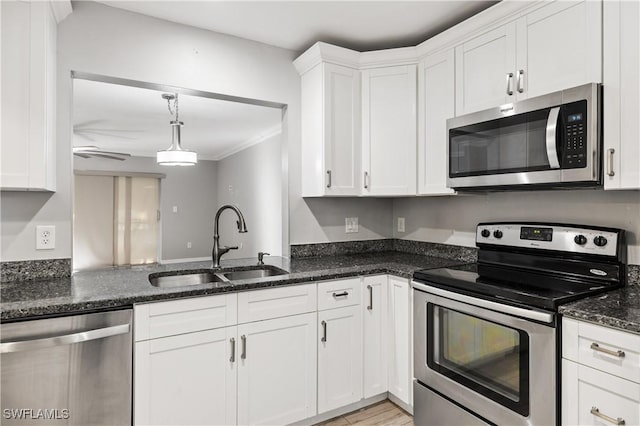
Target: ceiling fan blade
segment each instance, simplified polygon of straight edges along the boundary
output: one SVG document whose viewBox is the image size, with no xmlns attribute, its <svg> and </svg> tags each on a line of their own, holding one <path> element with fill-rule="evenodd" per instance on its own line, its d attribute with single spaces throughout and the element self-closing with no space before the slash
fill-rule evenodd
<svg viewBox="0 0 640 426">
<path fill-rule="evenodd" d="M 97 154 L 112 155 L 124 157 L 131 157 L 131 154 L 127 153 L 117 152 L 106 151 L 101 150 L 97 150 L 92 152 L 92 153 Z"/>
<path fill-rule="evenodd" d="M 83 158 L 87 159 L 91 157 L 90 155 L 82 153 L 76 152 L 74 152 L 73 155 Z"/>
<path fill-rule="evenodd" d="M 122 161 L 126 160 L 126 157 L 124 157 L 116 155 L 112 155 L 100 153 L 94 153 L 90 154 L 90 157 L 97 157 L 115 160 Z"/>
</svg>

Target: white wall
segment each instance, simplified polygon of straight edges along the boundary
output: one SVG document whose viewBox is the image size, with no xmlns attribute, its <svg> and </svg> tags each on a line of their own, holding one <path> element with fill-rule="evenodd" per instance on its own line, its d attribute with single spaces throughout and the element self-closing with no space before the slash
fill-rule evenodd
<svg viewBox="0 0 640 426">
<path fill-rule="evenodd" d="M 72 89 L 70 71 L 74 70 L 272 101 L 287 104 L 283 150 L 289 161 L 289 176 L 288 197 L 283 200 L 285 223 L 289 222 L 286 214 L 290 211 L 290 240 L 295 243 L 386 237 L 390 236 L 389 220 L 393 203 L 389 200 L 325 200 L 321 203 L 301 199 L 300 138 L 300 79 L 291 62 L 298 53 L 234 37 L 210 32 L 136 14 L 90 2 L 73 2 L 74 13 L 58 25 L 57 86 L 57 192 L 53 194 L 11 193 L 3 192 L 1 196 L 2 212 L 1 248 L 3 261 L 45 258 L 62 258 L 71 256 L 71 175 L 71 121 Z M 57 226 L 57 247 L 51 251 L 35 251 L 35 227 L 39 224 L 53 224 Z M 335 223 L 343 222 L 346 215 L 360 216 L 361 232 L 357 234 L 344 234 Z"/>
<path fill-rule="evenodd" d="M 224 259 L 256 257 L 258 252 L 267 252 L 273 255 L 282 255 L 282 230 L 281 213 L 282 199 L 281 134 L 277 134 L 257 144 L 219 161 L 217 178 L 218 207 L 227 204 L 234 204 L 239 207 L 246 221 L 248 232 L 241 234 L 237 232 L 236 215 L 231 211 L 225 211 L 220 215 L 220 245 L 240 246 L 239 250 L 233 250 L 224 255 Z"/>
<path fill-rule="evenodd" d="M 394 200 L 393 215 L 395 225 L 398 217 L 405 217 L 405 233 L 398 233 L 394 225 L 394 237 L 406 239 L 469 246 L 475 246 L 475 227 L 478 222 L 486 221 L 517 220 L 544 221 L 608 226 L 622 228 L 628 231 L 629 263 L 640 264 L 640 191 L 566 190 L 558 191 L 504 192 L 444 197 L 430 197 Z"/>
</svg>

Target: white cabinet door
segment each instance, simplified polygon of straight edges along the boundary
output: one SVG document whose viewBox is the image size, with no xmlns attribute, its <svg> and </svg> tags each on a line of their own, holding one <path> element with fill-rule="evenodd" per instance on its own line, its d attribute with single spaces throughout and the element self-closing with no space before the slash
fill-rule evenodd
<svg viewBox="0 0 640 426">
<path fill-rule="evenodd" d="M 361 159 L 360 144 L 360 70 L 322 62 L 302 75 L 302 160 L 303 172 L 302 196 L 347 195 L 360 195 L 360 163 Z"/>
<path fill-rule="evenodd" d="M 447 151 L 448 137 L 446 129 L 446 120 L 455 116 L 454 100 L 455 96 L 455 84 L 454 49 L 430 56 L 421 61 L 419 65 L 418 84 L 418 130 L 418 195 L 447 195 L 455 192 L 446 186 L 447 170 Z"/>
<path fill-rule="evenodd" d="M 344 307 L 318 312 L 318 414 L 357 402 L 362 398 L 362 340 L 361 309 L 359 305 Z"/>
<path fill-rule="evenodd" d="M 460 115 L 493 107 L 515 101 L 516 79 L 515 72 L 516 66 L 515 31 L 515 23 L 509 23 L 473 39 L 456 48 L 456 114 Z"/>
<path fill-rule="evenodd" d="M 640 385 L 577 363 L 563 359 L 562 364 L 562 425 L 567 426 L 579 425 L 584 426 L 590 425 L 597 426 L 615 424 L 640 425 Z"/>
<path fill-rule="evenodd" d="M 368 276 L 363 278 L 363 298 L 362 302 L 363 324 L 363 397 L 368 398 L 386 392 L 388 388 L 387 358 L 388 356 L 387 331 L 387 317 L 388 306 L 387 299 L 388 294 L 387 283 L 388 278 L 385 274 L 380 276 Z"/>
<path fill-rule="evenodd" d="M 604 4 L 604 124 L 604 183 L 605 189 L 640 189 L 640 143 L 638 137 L 640 130 L 640 86 L 640 25 L 640 3 L 635 1 L 606 0 Z"/>
<path fill-rule="evenodd" d="M 378 195 L 387 196 L 416 194 L 416 65 L 407 65 L 366 70 L 362 72 L 362 109 L 363 195 Z"/>
<path fill-rule="evenodd" d="M 413 361 L 412 333 L 411 288 L 409 280 L 390 276 L 388 280 L 389 292 L 389 355 L 388 382 L 389 392 L 408 405 L 413 406 L 412 395 Z"/>
<path fill-rule="evenodd" d="M 134 376 L 134 417 L 136 425 L 236 425 L 236 368 L 238 357 L 232 358 L 233 347 L 236 337 L 236 326 L 197 332 L 145 341 L 135 343 Z"/>
<path fill-rule="evenodd" d="M 49 2 L 0 1 L 1 10 L 2 70 L 2 124 L 0 150 L 0 188 L 4 190 L 55 190 L 55 133 L 56 43 L 57 24 L 53 15 Z"/>
<path fill-rule="evenodd" d="M 593 82 L 598 83 L 602 81 L 602 1 L 587 1 L 577 2 L 555 1 L 528 14 L 517 21 L 517 46 L 516 95 L 518 100 L 536 96 Z"/>
<path fill-rule="evenodd" d="M 238 360 L 238 425 L 272 425 L 293 423 L 316 415 L 317 365 L 317 334 L 316 325 L 317 315 L 316 312 L 251 323 L 238 326 L 239 345 Z"/>
</svg>

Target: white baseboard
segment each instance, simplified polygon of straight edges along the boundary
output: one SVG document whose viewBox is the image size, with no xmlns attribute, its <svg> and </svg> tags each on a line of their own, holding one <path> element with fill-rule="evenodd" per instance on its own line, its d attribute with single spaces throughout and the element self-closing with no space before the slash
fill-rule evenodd
<svg viewBox="0 0 640 426">
<path fill-rule="evenodd" d="M 401 408 L 406 411 L 410 414 L 413 415 L 413 405 L 410 405 L 401 400 L 397 397 L 391 393 L 388 393 L 388 399 L 392 402 L 397 405 Z"/>
</svg>

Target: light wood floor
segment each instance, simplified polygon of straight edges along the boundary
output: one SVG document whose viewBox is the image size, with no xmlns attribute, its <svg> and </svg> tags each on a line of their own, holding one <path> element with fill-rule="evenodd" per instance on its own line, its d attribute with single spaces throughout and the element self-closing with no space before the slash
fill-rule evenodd
<svg viewBox="0 0 640 426">
<path fill-rule="evenodd" d="M 363 426 L 372 426 L 376 425 L 385 426 L 414 426 L 413 417 L 390 401 L 386 400 L 370 406 L 332 419 L 326 422 L 319 424 L 315 426 L 348 426 L 352 425 Z"/>
</svg>

